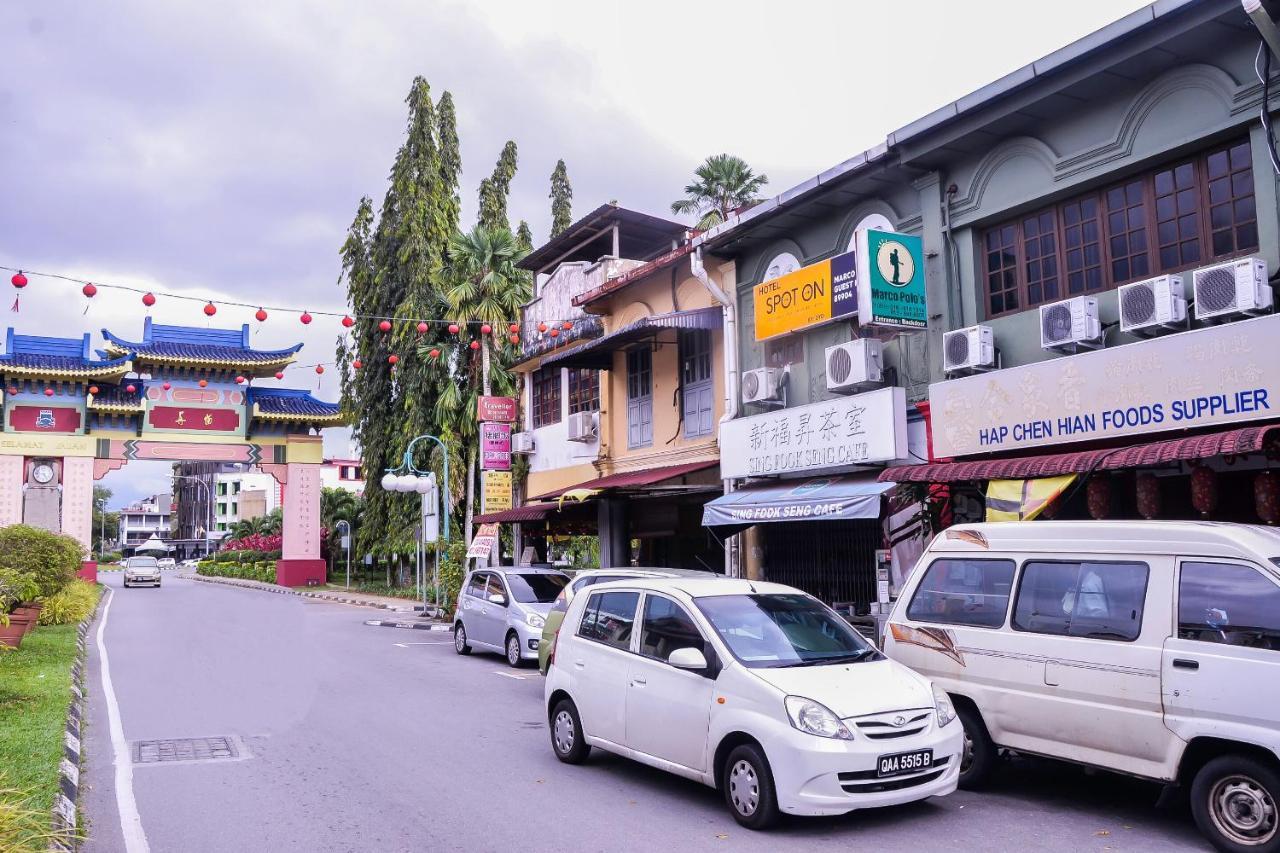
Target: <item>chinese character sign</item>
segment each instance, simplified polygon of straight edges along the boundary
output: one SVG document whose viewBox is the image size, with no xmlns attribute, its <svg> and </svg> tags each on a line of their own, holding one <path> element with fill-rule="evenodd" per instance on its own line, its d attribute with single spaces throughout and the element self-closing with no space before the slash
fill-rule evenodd
<svg viewBox="0 0 1280 853">
<path fill-rule="evenodd" d="M 513 498 L 512 475 L 510 471 L 487 470 L 483 472 L 483 481 L 484 485 L 483 494 L 484 500 L 482 512 L 486 514 L 508 510 L 513 507 Z"/>
<path fill-rule="evenodd" d="M 509 470 L 511 466 L 511 425 L 506 423 L 496 423 L 482 422 L 480 426 L 481 466 L 482 470 Z"/>
</svg>

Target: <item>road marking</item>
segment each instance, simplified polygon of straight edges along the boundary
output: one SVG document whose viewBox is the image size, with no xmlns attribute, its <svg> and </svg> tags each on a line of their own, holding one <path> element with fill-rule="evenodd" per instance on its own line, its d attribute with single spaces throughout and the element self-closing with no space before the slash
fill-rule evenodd
<svg viewBox="0 0 1280 853">
<path fill-rule="evenodd" d="M 114 753 L 115 773 L 115 794 L 125 848 L 128 853 L 149 853 L 150 848 L 140 818 L 132 786 L 133 767 L 131 753 L 123 732 L 120 711 L 112 683 L 108 653 L 104 641 L 104 634 L 108 621 L 110 607 L 114 597 L 114 589 L 108 588 L 108 599 L 104 605 L 96 639 L 100 657 L 101 678 L 108 712 L 110 737 Z"/>
<path fill-rule="evenodd" d="M 517 675 L 511 673 L 500 671 L 493 671 L 494 674 L 505 677 L 517 680 L 526 680 L 525 676 Z"/>
<path fill-rule="evenodd" d="M 453 645 L 453 642 L 443 641 L 437 642 L 419 642 L 397 643 L 392 644 L 398 647 L 405 648 L 412 646 L 423 646 L 446 645 Z"/>
</svg>

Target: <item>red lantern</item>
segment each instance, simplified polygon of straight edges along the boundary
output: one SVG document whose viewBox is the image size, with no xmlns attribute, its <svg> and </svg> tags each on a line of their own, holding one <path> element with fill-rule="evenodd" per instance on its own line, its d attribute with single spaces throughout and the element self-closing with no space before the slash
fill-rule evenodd
<svg viewBox="0 0 1280 853">
<path fill-rule="evenodd" d="M 1136 501 L 1138 513 L 1144 518 L 1150 520 L 1158 517 L 1160 513 L 1161 499 L 1159 480 L 1152 473 L 1140 473 L 1136 479 Z"/>
<path fill-rule="evenodd" d="M 363 365 L 361 359 L 355 359 L 353 363 L 353 368 L 357 370 L 361 369 Z"/>
<path fill-rule="evenodd" d="M 162 388 L 167 391 L 171 389 L 171 384 L 167 381 L 163 383 Z"/>
<path fill-rule="evenodd" d="M 1191 495 L 1193 507 L 1206 519 L 1216 507 L 1218 499 L 1217 477 L 1214 469 L 1201 465 L 1193 470 L 1191 476 Z"/>
<path fill-rule="evenodd" d="M 1095 519 L 1107 518 L 1111 511 L 1111 482 L 1109 477 L 1101 476 L 1090 479 L 1087 486 L 1087 506 L 1091 517 Z"/>
<path fill-rule="evenodd" d="M 132 384 L 126 385 L 126 391 L 131 394 L 136 392 L 136 386 Z"/>
<path fill-rule="evenodd" d="M 217 310 L 216 306 L 210 301 L 204 306 L 203 311 L 205 315 L 211 317 L 215 315 Z"/>
<path fill-rule="evenodd" d="M 308 312 L 304 310 L 303 314 L 299 317 L 302 324 L 307 325 L 311 323 L 313 318 Z"/>
<path fill-rule="evenodd" d="M 342 318 L 341 323 L 344 327 L 349 328 L 353 326 L 355 322 L 353 318 L 348 315 L 346 315 Z"/>
<path fill-rule="evenodd" d="M 1254 482 L 1255 509 L 1260 520 L 1270 525 L 1276 524 L 1280 519 L 1280 477 L 1273 471 L 1267 470 L 1255 475 Z"/>
<path fill-rule="evenodd" d="M 558 337 L 560 330 L 554 328 L 550 330 L 549 335 L 553 338 Z"/>
<path fill-rule="evenodd" d="M 425 334 L 429 328 L 428 324 L 424 321 L 421 321 L 417 324 L 416 329 L 419 334 Z"/>
<path fill-rule="evenodd" d="M 509 336 L 510 343 L 514 345 L 518 345 L 520 341 L 520 338 L 518 334 L 513 334 Z"/>
<path fill-rule="evenodd" d="M 255 317 L 258 322 L 264 322 L 268 317 L 268 313 L 264 309 L 260 307 L 255 313 Z"/>
<path fill-rule="evenodd" d="M 480 330 L 482 335 L 487 335 L 491 334 L 492 330 L 491 326 L 487 324 L 483 324 Z"/>
<path fill-rule="evenodd" d="M 519 325 L 516 323 L 510 323 L 509 326 L 509 332 L 515 334 L 519 332 Z"/>
<path fill-rule="evenodd" d="M 90 386 L 88 390 L 91 395 L 98 395 L 99 391 L 98 386 L 94 385 L 95 386 Z M 16 393 L 16 389 L 10 389 L 10 393 Z"/>
<path fill-rule="evenodd" d="M 547 324 L 544 322 L 538 324 L 538 328 L 539 332 L 547 332 Z"/>
<path fill-rule="evenodd" d="M 275 374 L 275 378 L 278 380 L 283 380 L 284 376 L 285 375 L 283 371 L 277 371 Z"/>
<path fill-rule="evenodd" d="M 92 298 L 97 294 L 97 289 L 95 285 L 91 283 L 87 283 L 83 286 L 82 291 L 83 295 L 88 298 Z"/>
<path fill-rule="evenodd" d="M 437 359 L 440 355 L 440 349 L 433 349 L 429 351 L 429 356 L 433 359 Z"/>
<path fill-rule="evenodd" d="M 479 350 L 481 346 L 479 340 L 472 340 L 469 345 L 472 350 Z"/>
<path fill-rule="evenodd" d="M 246 380 L 244 376 L 240 375 L 235 377 L 235 382 L 238 384 L 244 384 Z"/>
<path fill-rule="evenodd" d="M 145 306 L 150 307 L 154 305 L 156 301 L 156 297 L 152 293 L 148 292 L 142 296 L 141 300 Z"/>
<path fill-rule="evenodd" d="M 207 387 L 208 382 L 204 379 L 200 379 L 198 383 L 199 387 L 203 388 Z"/>
<path fill-rule="evenodd" d="M 324 367 L 321 365 L 316 365 L 315 369 L 316 375 L 320 375 L 324 373 Z"/>
<path fill-rule="evenodd" d="M 46 388 L 44 392 L 45 396 L 50 397 L 54 396 L 54 390 L 51 388 Z"/>
<path fill-rule="evenodd" d="M 572 321 L 565 321 L 562 323 L 562 327 L 565 331 L 572 329 L 573 325 Z"/>
<path fill-rule="evenodd" d="M 392 325 L 388 320 L 384 320 L 379 323 L 379 330 L 385 333 L 391 331 Z"/>
<path fill-rule="evenodd" d="M 387 360 L 389 364 L 394 365 L 398 363 L 399 359 L 396 354 L 389 355 Z"/>
<path fill-rule="evenodd" d="M 11 282 L 14 288 L 21 289 L 28 285 L 28 278 L 20 271 L 11 276 Z"/>
<path fill-rule="evenodd" d="M 451 323 L 448 327 L 448 332 L 451 334 L 456 335 L 459 333 L 460 329 L 459 325 L 455 323 Z"/>
</svg>

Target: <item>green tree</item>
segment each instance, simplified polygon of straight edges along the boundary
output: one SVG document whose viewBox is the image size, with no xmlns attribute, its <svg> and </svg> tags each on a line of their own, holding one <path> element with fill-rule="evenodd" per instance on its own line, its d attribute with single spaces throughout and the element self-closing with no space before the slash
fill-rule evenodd
<svg viewBox="0 0 1280 853">
<path fill-rule="evenodd" d="M 507 141 L 504 146 L 491 176 L 481 181 L 479 192 L 479 211 L 478 224 L 492 231 L 501 228 L 511 230 L 508 215 L 508 200 L 511 182 L 516 173 L 518 164 L 517 147 L 515 141 Z"/>
<path fill-rule="evenodd" d="M 553 238 L 564 232 L 572 222 L 572 205 L 573 191 L 567 173 L 567 169 L 564 159 L 559 159 L 550 178 L 551 187 L 549 196 L 551 200 L 552 221 L 550 235 Z"/>
<path fill-rule="evenodd" d="M 695 171 L 696 180 L 685 187 L 685 197 L 670 204 L 672 212 L 679 215 L 695 215 L 700 217 L 696 227 L 705 230 L 726 221 L 736 209 L 757 203 L 759 191 L 769 182 L 767 176 L 755 174 L 746 162 L 740 158 L 729 154 L 719 154 L 708 157 Z"/>
<path fill-rule="evenodd" d="M 91 540 L 93 552 L 99 555 L 106 551 L 114 550 L 114 543 L 118 540 L 119 532 L 119 513 L 106 510 L 108 504 L 113 494 L 111 490 L 96 484 L 93 488 L 93 507 Z"/>
</svg>

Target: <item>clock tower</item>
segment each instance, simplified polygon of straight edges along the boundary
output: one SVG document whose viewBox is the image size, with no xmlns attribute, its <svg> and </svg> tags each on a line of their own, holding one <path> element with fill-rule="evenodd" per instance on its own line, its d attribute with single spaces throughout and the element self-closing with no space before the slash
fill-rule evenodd
<svg viewBox="0 0 1280 853">
<path fill-rule="evenodd" d="M 32 458 L 27 461 L 27 474 L 23 487 L 23 524 L 56 532 L 61 531 L 61 511 L 60 460 Z"/>
</svg>

